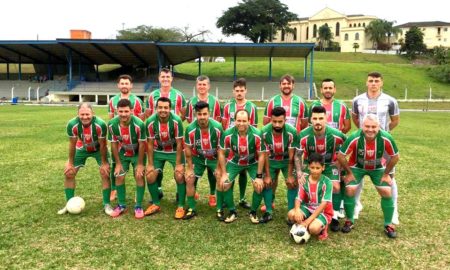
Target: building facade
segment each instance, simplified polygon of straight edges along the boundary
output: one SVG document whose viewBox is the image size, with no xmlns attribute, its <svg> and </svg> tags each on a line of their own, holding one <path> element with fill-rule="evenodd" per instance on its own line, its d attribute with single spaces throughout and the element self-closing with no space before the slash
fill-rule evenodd
<svg viewBox="0 0 450 270">
<path fill-rule="evenodd" d="M 412 22 L 396 26 L 398 28 L 402 31 L 398 36 L 398 39 L 402 39 L 405 40 L 405 36 L 406 32 L 410 30 L 411 27 L 418 27 L 424 34 L 423 40 L 428 49 L 432 49 L 436 46 L 441 46 L 445 47 L 450 48 L 450 23 L 446 22 L 438 21 L 431 21 L 427 22 Z"/>
</svg>

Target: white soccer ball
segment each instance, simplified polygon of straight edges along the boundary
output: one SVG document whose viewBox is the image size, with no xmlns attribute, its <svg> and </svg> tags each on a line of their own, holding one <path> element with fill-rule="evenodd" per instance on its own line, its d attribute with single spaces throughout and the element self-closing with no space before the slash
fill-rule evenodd
<svg viewBox="0 0 450 270">
<path fill-rule="evenodd" d="M 309 240 L 310 236 L 310 235 L 307 229 L 303 226 L 298 224 L 294 224 L 291 229 L 290 231 L 290 235 L 294 242 L 298 244 L 304 244 Z"/>
<path fill-rule="evenodd" d="M 85 203 L 84 199 L 78 196 L 74 197 L 73 197 L 67 202 L 66 207 L 69 213 L 72 214 L 78 214 L 82 212 L 85 207 Z"/>
</svg>

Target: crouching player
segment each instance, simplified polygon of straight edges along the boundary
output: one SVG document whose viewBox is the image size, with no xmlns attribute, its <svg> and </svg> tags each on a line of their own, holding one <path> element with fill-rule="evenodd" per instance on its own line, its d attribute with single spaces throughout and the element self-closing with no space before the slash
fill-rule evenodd
<svg viewBox="0 0 450 270">
<path fill-rule="evenodd" d="M 326 169 L 323 158 L 319 153 L 310 153 L 308 163 L 309 173 L 306 177 L 306 183 L 298 188 L 299 190 L 294 209 L 293 209 L 288 212 L 288 219 L 294 223 L 300 224 L 307 228 L 311 235 L 318 235 L 318 240 L 325 240 L 328 236 L 327 232 L 328 224 L 330 223 L 333 216 L 332 194 L 333 186 L 331 180 L 321 173 Z"/>
</svg>

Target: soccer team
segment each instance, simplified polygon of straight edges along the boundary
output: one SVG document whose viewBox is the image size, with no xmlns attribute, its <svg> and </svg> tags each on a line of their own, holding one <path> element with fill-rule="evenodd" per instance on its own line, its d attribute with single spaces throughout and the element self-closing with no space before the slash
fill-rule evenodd
<svg viewBox="0 0 450 270">
<path fill-rule="evenodd" d="M 309 108 L 303 98 L 294 94 L 295 80 L 290 74 L 280 78 L 280 93 L 269 100 L 264 111 L 263 128 L 257 129 L 258 119 L 256 105 L 246 99 L 247 89 L 245 78 L 233 82 L 233 97 L 222 109 L 217 99 L 209 94 L 210 82 L 208 76 L 199 76 L 196 81 L 197 95 L 188 102 L 180 91 L 172 87 L 172 70 L 162 68 L 159 74 L 160 88 L 152 92 L 145 105 L 140 98 L 132 93 L 132 78 L 128 75 L 119 76 L 117 86 L 121 92 L 109 101 L 109 124 L 94 115 L 93 107 L 83 102 L 78 108 L 78 116 L 68 121 L 67 132 L 69 139 L 69 158 L 64 170 L 65 178 L 64 184 L 66 201 L 74 196 L 76 174 L 90 156 L 95 158 L 99 166 L 102 185 L 104 211 L 108 216 L 117 217 L 127 212 L 125 178 L 132 164 L 136 187 L 134 214 L 137 220 L 161 212 L 163 170 L 166 162 L 171 163 L 176 184 L 176 206 L 175 218 L 187 220 L 197 216 L 197 183 L 206 169 L 210 188 L 208 205 L 216 208 L 216 218 L 226 223 L 234 222 L 238 217 L 233 190 L 235 179 L 239 178 L 239 207 L 249 209 L 248 216 L 253 224 L 266 223 L 272 220 L 279 174 L 283 174 L 287 189 L 287 224 L 302 224 L 320 240 L 326 239 L 328 229 L 350 233 L 362 207 L 359 201 L 364 176 L 368 175 L 381 197 L 381 207 L 384 217 L 384 231 L 389 238 L 396 238 L 395 224 L 399 224 L 397 208 L 397 187 L 394 176 L 394 168 L 399 159 L 399 153 L 395 141 L 389 132 L 399 124 L 399 110 L 397 100 L 382 92 L 383 80 L 381 73 L 373 72 L 368 74 L 366 84 L 368 91 L 354 98 L 351 114 L 344 102 L 335 99 L 336 87 L 334 80 L 326 79 L 321 82 L 321 99 L 313 102 Z M 250 178 L 253 188 L 251 203 L 246 202 L 247 174 Z M 152 199 L 144 212 L 143 206 L 145 183 Z M 351 128 L 351 117 L 358 129 L 349 136 L 345 135 Z M 345 213 L 345 221 L 342 228 L 338 219 Z M 106 138 L 110 142 L 111 154 L 107 149 Z M 114 209 L 110 203 L 117 198 L 117 205 Z M 185 119 L 189 123 L 186 129 L 182 126 Z M 68 212 L 65 206 L 57 214 Z M 258 217 L 259 210 L 263 216 Z"/>
</svg>

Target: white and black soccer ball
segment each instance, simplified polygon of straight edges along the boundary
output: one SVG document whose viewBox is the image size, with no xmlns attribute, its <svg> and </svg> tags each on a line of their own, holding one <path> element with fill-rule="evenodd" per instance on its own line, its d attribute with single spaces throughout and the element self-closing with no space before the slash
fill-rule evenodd
<svg viewBox="0 0 450 270">
<path fill-rule="evenodd" d="M 67 201 L 66 207 L 68 212 L 71 214 L 77 214 L 81 213 L 84 209 L 85 207 L 85 203 L 84 199 L 78 196 L 74 197 L 73 197 Z"/>
<path fill-rule="evenodd" d="M 290 234 L 291 238 L 293 239 L 295 243 L 300 244 L 304 244 L 309 241 L 310 235 L 307 229 L 303 226 L 299 224 L 295 224 L 291 227 Z"/>
</svg>

